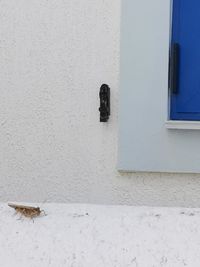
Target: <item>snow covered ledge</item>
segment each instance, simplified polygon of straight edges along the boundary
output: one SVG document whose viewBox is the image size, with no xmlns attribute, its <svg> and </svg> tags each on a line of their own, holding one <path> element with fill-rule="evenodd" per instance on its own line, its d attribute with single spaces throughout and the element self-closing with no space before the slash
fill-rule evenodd
<svg viewBox="0 0 200 267">
<path fill-rule="evenodd" d="M 48 266 L 57 267 L 151 267 L 169 266 L 178 267 L 186 266 L 193 267 L 200 267 L 200 209 L 170 208 L 158 208 L 118 206 L 77 205 L 57 204 L 48 204 L 40 205 L 48 215 L 43 217 L 36 218 L 34 221 L 27 219 L 18 220 L 18 215 L 14 215 L 14 211 L 5 204 L 0 204 L 0 266 L 5 267 L 44 267 Z"/>
</svg>

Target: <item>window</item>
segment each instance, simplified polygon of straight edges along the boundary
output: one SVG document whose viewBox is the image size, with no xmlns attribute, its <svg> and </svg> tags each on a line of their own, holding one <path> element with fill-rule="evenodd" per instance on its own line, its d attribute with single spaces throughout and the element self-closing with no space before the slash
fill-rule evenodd
<svg viewBox="0 0 200 267">
<path fill-rule="evenodd" d="M 173 3 L 172 30 L 170 74 L 171 99 L 170 118 L 172 120 L 189 120 L 200 121 L 200 0 L 174 0 Z"/>
<path fill-rule="evenodd" d="M 200 173 L 200 131 L 191 129 L 200 129 L 200 122 L 195 120 L 200 120 L 200 0 L 153 0 L 149 1 L 141 0 L 122 0 L 121 36 L 121 56 L 120 79 L 120 118 L 118 170 L 125 171 L 145 171 L 168 172 L 189 172 Z M 174 61 L 170 61 L 170 66 L 175 68 L 169 71 L 173 75 L 170 84 L 179 85 L 171 89 L 172 93 L 169 100 L 168 80 L 169 58 L 169 49 L 172 42 L 171 52 L 175 53 Z M 166 122 L 170 118 L 168 126 L 174 129 L 166 129 Z M 171 23 L 173 27 L 172 38 L 170 34 Z M 170 101 L 171 107 L 167 107 Z M 170 17 L 173 12 L 173 18 Z"/>
</svg>

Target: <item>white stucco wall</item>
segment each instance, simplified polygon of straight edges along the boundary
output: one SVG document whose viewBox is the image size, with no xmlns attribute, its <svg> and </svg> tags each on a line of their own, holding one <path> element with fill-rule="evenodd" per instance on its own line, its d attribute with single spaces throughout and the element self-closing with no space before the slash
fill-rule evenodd
<svg viewBox="0 0 200 267">
<path fill-rule="evenodd" d="M 121 174 L 116 170 L 118 147 L 118 120 L 119 80 L 120 0 L 18 0 L 1 0 L 0 5 L 0 176 L 0 201 L 12 200 L 23 201 L 89 202 L 93 203 L 178 206 L 198 206 L 200 202 L 200 175 L 140 173 L 130 174 Z M 99 101 L 98 94 L 101 83 L 108 83 L 111 88 L 111 96 L 112 114 L 108 124 L 99 123 L 99 115 L 98 111 Z"/>
</svg>

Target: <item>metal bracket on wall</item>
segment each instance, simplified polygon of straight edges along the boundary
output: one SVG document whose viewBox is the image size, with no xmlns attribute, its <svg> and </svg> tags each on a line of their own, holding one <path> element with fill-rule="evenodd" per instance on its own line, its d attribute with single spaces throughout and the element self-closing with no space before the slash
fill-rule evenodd
<svg viewBox="0 0 200 267">
<path fill-rule="evenodd" d="M 109 118 L 110 114 L 110 89 L 108 85 L 104 84 L 103 84 L 100 89 L 99 95 L 100 99 L 100 109 L 99 107 L 100 115 L 100 122 L 107 122 Z"/>
</svg>

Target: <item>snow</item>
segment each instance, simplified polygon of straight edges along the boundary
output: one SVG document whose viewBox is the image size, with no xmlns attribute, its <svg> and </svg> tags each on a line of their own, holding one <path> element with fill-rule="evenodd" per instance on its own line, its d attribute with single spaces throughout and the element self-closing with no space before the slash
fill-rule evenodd
<svg viewBox="0 0 200 267">
<path fill-rule="evenodd" d="M 135 207 L 125 206 L 104 206 L 77 204 L 41 204 L 40 207 L 45 210 L 48 216 L 42 216 L 33 220 L 25 218 L 20 219 L 19 216 L 14 214 L 14 210 L 8 207 L 7 204 L 0 204 L 0 267 L 44 267 L 48 266 L 57 267 L 127 267 L 158 267 L 162 266 L 175 267 L 183 266 L 200 267 L 200 209 Z"/>
</svg>

